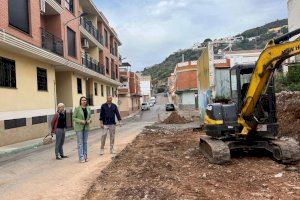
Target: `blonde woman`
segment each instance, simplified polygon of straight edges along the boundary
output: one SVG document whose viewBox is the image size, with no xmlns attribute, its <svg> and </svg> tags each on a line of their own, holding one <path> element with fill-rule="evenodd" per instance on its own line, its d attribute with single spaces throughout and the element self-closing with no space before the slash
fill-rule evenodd
<svg viewBox="0 0 300 200">
<path fill-rule="evenodd" d="M 68 158 L 68 156 L 65 156 L 63 152 L 63 146 L 65 139 L 66 121 L 66 116 L 65 112 L 64 105 L 63 103 L 59 103 L 57 107 L 58 107 L 57 113 L 54 116 L 51 123 L 52 127 L 52 129 L 51 133 L 57 134 L 56 135 L 56 140 L 55 151 L 56 159 L 58 160 L 62 160 L 62 158 Z"/>
<path fill-rule="evenodd" d="M 89 107 L 87 105 L 87 101 L 86 97 L 81 97 L 80 100 L 80 106 L 76 107 L 73 114 L 74 128 L 75 131 L 77 136 L 77 142 L 78 152 L 79 162 L 83 163 L 88 161 L 87 154 L 87 142 L 89 131 L 89 125 L 91 122 L 91 111 Z"/>
</svg>

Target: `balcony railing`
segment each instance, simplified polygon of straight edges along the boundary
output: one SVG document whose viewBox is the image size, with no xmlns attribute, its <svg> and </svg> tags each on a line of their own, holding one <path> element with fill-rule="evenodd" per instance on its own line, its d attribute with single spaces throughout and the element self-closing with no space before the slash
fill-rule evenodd
<svg viewBox="0 0 300 200">
<path fill-rule="evenodd" d="M 103 45 L 104 44 L 103 40 L 103 36 L 102 35 L 97 28 L 92 25 L 92 22 L 83 17 L 80 18 L 80 23 L 84 29 L 88 31 L 99 43 Z"/>
<path fill-rule="evenodd" d="M 42 48 L 46 49 L 52 52 L 61 56 L 63 56 L 64 51 L 63 48 L 63 40 L 57 37 L 45 30 L 46 29 L 41 28 L 41 32 Z"/>
<path fill-rule="evenodd" d="M 90 57 L 90 55 L 86 53 L 83 53 L 82 56 L 82 64 L 88 68 L 100 74 L 103 74 L 104 76 L 104 66 L 102 65 L 96 60 Z"/>
</svg>

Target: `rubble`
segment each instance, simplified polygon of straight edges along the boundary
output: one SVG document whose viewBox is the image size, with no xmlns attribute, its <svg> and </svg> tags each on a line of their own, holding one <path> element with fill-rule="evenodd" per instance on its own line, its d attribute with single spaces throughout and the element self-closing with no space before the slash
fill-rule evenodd
<svg viewBox="0 0 300 200">
<path fill-rule="evenodd" d="M 179 115 L 177 111 L 173 111 L 175 112 L 172 112 L 170 116 L 166 119 L 163 122 L 163 123 L 168 124 L 184 124 L 190 122 L 182 116 Z"/>
<path fill-rule="evenodd" d="M 277 109 L 277 114 L 279 126 L 279 130 L 280 136 L 285 136 L 292 137 L 300 141 L 300 92 L 282 92 L 277 94 L 276 93 Z"/>
</svg>

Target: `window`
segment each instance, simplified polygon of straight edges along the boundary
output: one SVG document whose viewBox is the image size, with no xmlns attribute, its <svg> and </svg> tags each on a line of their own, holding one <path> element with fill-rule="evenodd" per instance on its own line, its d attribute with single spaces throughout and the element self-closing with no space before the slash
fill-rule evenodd
<svg viewBox="0 0 300 200">
<path fill-rule="evenodd" d="M 108 96 L 112 95 L 110 93 L 110 87 L 108 86 L 106 86 L 106 95 Z"/>
<path fill-rule="evenodd" d="M 108 47 L 109 46 L 108 43 L 108 34 L 107 30 L 104 30 L 105 36 L 105 46 Z"/>
<path fill-rule="evenodd" d="M 37 80 L 38 90 L 41 91 L 47 91 L 47 71 L 46 69 L 38 68 L 37 69 Z"/>
<path fill-rule="evenodd" d="M 118 65 L 115 65 L 116 73 L 116 78 L 118 78 Z"/>
<path fill-rule="evenodd" d="M 101 95 L 103 98 L 104 94 L 104 88 L 102 84 L 101 86 Z"/>
<path fill-rule="evenodd" d="M 114 88 L 112 86 L 112 95 L 114 98 Z"/>
<path fill-rule="evenodd" d="M 16 88 L 16 76 L 15 61 L 0 57 L 0 87 Z"/>
<path fill-rule="evenodd" d="M 65 0 L 65 5 L 68 10 L 72 13 L 74 13 L 74 5 L 73 0 Z"/>
<path fill-rule="evenodd" d="M 106 57 L 106 73 L 109 74 L 109 67 L 110 63 L 109 62 L 109 58 Z"/>
<path fill-rule="evenodd" d="M 76 34 L 73 30 L 68 27 L 67 30 L 68 46 L 68 55 L 74 57 L 76 57 Z"/>
<path fill-rule="evenodd" d="M 9 20 L 9 24 L 14 27 L 19 29 L 24 32 L 29 33 L 29 21 L 28 4 L 28 0 L 9 0 L 8 3 Z"/>
<path fill-rule="evenodd" d="M 82 80 L 79 78 L 77 78 L 77 88 L 78 94 L 82 94 Z"/>
<path fill-rule="evenodd" d="M 94 90 L 95 96 L 98 96 L 98 84 L 96 83 L 94 83 Z"/>
</svg>

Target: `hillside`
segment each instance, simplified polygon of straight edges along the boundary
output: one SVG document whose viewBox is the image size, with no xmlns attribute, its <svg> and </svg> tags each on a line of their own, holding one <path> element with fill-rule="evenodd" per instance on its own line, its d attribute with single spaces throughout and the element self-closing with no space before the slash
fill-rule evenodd
<svg viewBox="0 0 300 200">
<path fill-rule="evenodd" d="M 167 77 L 173 72 L 176 65 L 178 63 L 182 61 L 182 55 L 184 54 L 185 59 L 186 61 L 197 60 L 201 54 L 201 50 L 197 49 L 198 50 L 189 49 L 187 50 L 179 51 L 174 53 L 169 56 L 161 63 L 144 69 L 143 74 L 144 75 L 151 75 L 152 79 L 152 83 L 154 87 L 154 89 L 159 91 L 160 92 L 165 90 L 167 83 Z"/>
<path fill-rule="evenodd" d="M 277 20 L 273 22 L 266 24 L 262 26 L 247 30 L 242 33 L 236 36 L 243 36 L 243 40 L 234 43 L 231 50 L 242 50 L 263 49 L 267 43 L 271 39 L 287 32 L 288 31 L 287 26 L 288 22 L 286 18 L 281 20 Z M 153 82 L 154 90 L 161 92 L 166 90 L 167 81 L 167 77 L 173 72 L 175 67 L 178 62 L 181 62 L 183 53 L 185 56 L 185 61 L 197 60 L 201 54 L 201 50 L 197 49 L 191 49 L 193 48 L 182 51 L 178 51 L 172 54 L 165 59 L 162 63 L 154 65 L 150 67 L 147 67 L 142 71 L 143 75 L 151 75 Z M 228 45 L 221 45 L 214 49 L 216 53 L 220 50 L 224 49 Z M 282 28 L 275 29 L 279 27 Z"/>
</svg>

